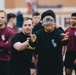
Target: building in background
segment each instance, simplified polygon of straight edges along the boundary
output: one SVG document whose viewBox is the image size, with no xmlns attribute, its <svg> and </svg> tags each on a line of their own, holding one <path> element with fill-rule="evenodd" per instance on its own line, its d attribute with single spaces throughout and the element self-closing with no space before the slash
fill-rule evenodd
<svg viewBox="0 0 76 75">
<path fill-rule="evenodd" d="M 57 14 L 69 14 L 74 11 L 76 10 L 76 0 L 68 1 L 70 0 L 47 0 L 49 1 L 46 0 L 0 0 L 0 10 L 2 8 L 3 9 L 7 9 L 8 11 L 6 12 L 10 12 L 10 11 L 15 12 L 19 10 L 20 10 L 25 13 L 29 10 L 28 9 L 27 6 L 28 8 L 27 2 L 30 1 L 31 4 L 32 2 L 32 5 L 35 4 L 35 10 L 37 8 L 36 12 L 37 11 L 43 12 L 44 9 L 47 8 L 49 9 L 50 8 L 54 10 Z M 40 7 L 41 5 L 41 9 Z M 69 9 L 70 9 L 70 10 L 69 11 Z M 15 11 L 13 11 L 13 10 L 14 10 Z"/>
<path fill-rule="evenodd" d="M 57 24 L 61 24 L 63 27 L 64 28 L 68 26 L 69 26 L 69 21 L 70 15 L 71 13 L 76 11 L 76 0 L 71 0 L 73 1 L 67 0 L 47 0 L 49 1 L 45 0 L 30 0 L 32 4 L 34 4 L 33 10 L 36 11 L 40 12 L 41 13 L 46 10 L 48 9 L 52 9 L 56 14 L 57 15 L 57 19 L 56 20 Z M 18 13 L 16 12 L 20 11 L 24 14 L 22 15 L 29 15 L 28 12 L 28 8 L 27 1 L 29 0 L 25 1 L 27 0 L 0 0 L 0 9 L 4 9 L 7 13 L 9 12 Z M 30 14 L 31 16 L 31 13 Z"/>
</svg>

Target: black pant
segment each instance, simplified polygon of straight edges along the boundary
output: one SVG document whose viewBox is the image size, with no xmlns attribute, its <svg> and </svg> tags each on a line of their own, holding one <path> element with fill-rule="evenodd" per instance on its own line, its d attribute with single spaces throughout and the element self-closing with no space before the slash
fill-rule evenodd
<svg viewBox="0 0 76 75">
<path fill-rule="evenodd" d="M 9 75 L 30 75 L 30 68 L 27 69 L 22 67 L 16 68 L 18 67 L 14 67 L 10 66 L 12 67 L 9 66 Z"/>
<path fill-rule="evenodd" d="M 0 61 L 0 75 L 8 75 L 8 61 Z"/>
</svg>

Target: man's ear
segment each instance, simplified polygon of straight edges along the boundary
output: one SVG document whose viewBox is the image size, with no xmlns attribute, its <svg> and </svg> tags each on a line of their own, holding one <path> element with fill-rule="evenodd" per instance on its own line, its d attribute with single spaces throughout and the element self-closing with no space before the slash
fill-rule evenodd
<svg viewBox="0 0 76 75">
<path fill-rule="evenodd" d="M 11 17 L 10 22 L 12 22 L 13 18 L 12 19 Z"/>
</svg>

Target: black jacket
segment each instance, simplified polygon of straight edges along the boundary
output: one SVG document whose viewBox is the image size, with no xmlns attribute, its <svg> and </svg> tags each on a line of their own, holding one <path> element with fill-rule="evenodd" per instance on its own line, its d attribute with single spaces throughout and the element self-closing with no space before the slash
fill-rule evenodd
<svg viewBox="0 0 76 75">
<path fill-rule="evenodd" d="M 36 32 L 35 33 L 37 37 L 37 38 L 36 42 L 32 43 L 31 41 L 29 42 L 31 46 L 35 46 L 39 49 L 36 49 L 36 53 L 37 52 L 39 56 L 38 61 L 38 75 L 52 75 L 50 74 L 57 75 L 63 75 L 63 68 L 62 53 L 62 46 L 67 44 L 68 42 L 68 40 L 63 42 L 61 41 L 63 38 L 60 34 L 63 32 L 61 31 L 60 30 L 55 28 L 53 32 L 49 33 L 47 33 L 43 30 L 45 29 L 42 29 Z"/>
</svg>

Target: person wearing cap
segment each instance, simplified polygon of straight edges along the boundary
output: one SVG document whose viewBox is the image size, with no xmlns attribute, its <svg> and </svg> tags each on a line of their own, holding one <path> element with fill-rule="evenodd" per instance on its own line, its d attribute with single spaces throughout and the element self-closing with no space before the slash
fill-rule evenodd
<svg viewBox="0 0 76 75">
<path fill-rule="evenodd" d="M 44 16 L 42 13 L 41 18 L 39 22 L 35 21 L 37 22 L 34 26 L 32 30 L 32 34 L 33 33 L 43 28 L 42 24 L 42 20 Z M 55 26 L 58 30 L 59 29 L 64 32 L 64 31 L 61 26 L 56 24 Z M 36 15 L 34 16 L 36 16 L 40 13 L 35 12 L 35 14 L 34 12 L 32 16 Z M 46 13 L 45 15 L 47 15 Z M 48 11 L 49 11 L 49 10 L 48 9 Z M 48 13 L 48 15 L 49 15 L 49 14 Z M 34 18 L 34 20 L 35 20 L 35 19 Z M 55 21 L 56 21 L 56 20 L 55 19 Z"/>
<path fill-rule="evenodd" d="M 36 53 L 39 55 L 38 60 L 38 66 L 37 64 L 38 68 L 37 75 L 63 75 L 63 66 L 62 51 L 62 46 L 66 45 L 67 44 L 69 40 L 68 39 L 68 35 L 63 33 L 63 32 L 56 28 L 55 27 L 55 21 L 56 17 L 54 12 L 52 10 L 48 10 L 42 13 L 42 18 L 41 16 L 42 20 L 42 24 L 43 28 L 40 30 L 36 32 L 31 35 L 31 40 L 30 38 L 29 45 L 30 45 L 34 47 L 39 48 L 35 50 L 35 54 Z"/>
</svg>

